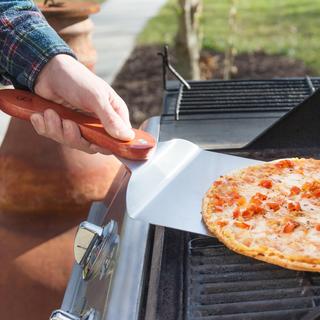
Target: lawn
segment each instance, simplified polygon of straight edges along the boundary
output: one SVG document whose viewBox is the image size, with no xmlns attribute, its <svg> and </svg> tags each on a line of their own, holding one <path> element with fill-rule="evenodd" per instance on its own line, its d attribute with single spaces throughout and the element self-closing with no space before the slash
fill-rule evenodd
<svg viewBox="0 0 320 320">
<path fill-rule="evenodd" d="M 236 49 L 240 53 L 259 51 L 263 51 L 270 54 L 280 54 L 303 60 L 307 66 L 313 69 L 316 73 L 320 73 L 320 1 L 310 0 L 238 0 L 236 17 L 237 31 L 232 35 Z M 220 52 L 225 50 L 230 34 L 230 29 L 228 25 L 228 14 L 230 7 L 231 0 L 203 0 L 204 4 L 202 23 L 204 48 L 212 49 Z M 156 17 L 150 20 L 138 38 L 138 44 L 156 44 L 167 43 L 172 44 L 177 27 L 177 0 L 169 0 Z"/>
</svg>

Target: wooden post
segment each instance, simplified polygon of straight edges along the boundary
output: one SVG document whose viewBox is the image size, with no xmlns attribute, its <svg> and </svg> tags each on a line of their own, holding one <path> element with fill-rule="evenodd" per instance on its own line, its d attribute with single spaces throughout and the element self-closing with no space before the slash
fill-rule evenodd
<svg viewBox="0 0 320 320">
<path fill-rule="evenodd" d="M 231 1 L 228 18 L 229 34 L 228 40 L 227 41 L 227 45 L 225 53 L 224 65 L 223 74 L 223 79 L 225 80 L 229 80 L 232 76 L 233 75 L 237 74 L 237 68 L 235 65 L 235 59 L 237 52 L 236 48 L 235 47 L 235 38 L 237 31 L 237 8 L 238 0 L 231 0 Z"/>
<path fill-rule="evenodd" d="M 176 52 L 178 63 L 177 70 L 187 79 L 196 80 L 200 80 L 200 70 L 199 63 L 201 46 L 200 25 L 200 19 L 202 11 L 202 0 L 179 0 L 181 11 L 179 17 L 179 26 L 176 41 Z"/>
</svg>

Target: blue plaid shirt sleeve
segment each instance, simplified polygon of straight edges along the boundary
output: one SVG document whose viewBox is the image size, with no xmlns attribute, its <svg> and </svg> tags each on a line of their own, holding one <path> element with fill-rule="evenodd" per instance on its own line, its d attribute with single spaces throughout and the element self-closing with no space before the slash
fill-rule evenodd
<svg viewBox="0 0 320 320">
<path fill-rule="evenodd" d="M 67 54 L 75 57 L 73 52 L 67 45 L 48 24 L 32 0 L 24 0 L 8 1 L 0 0 L 0 81 L 7 85 L 9 81 L 16 86 L 27 88 L 33 92 L 34 86 L 38 75 L 47 62 L 53 57 L 58 54 Z"/>
</svg>

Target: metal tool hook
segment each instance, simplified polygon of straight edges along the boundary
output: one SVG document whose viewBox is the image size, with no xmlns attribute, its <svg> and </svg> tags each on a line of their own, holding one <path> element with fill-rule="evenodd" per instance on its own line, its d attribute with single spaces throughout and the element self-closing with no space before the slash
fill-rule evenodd
<svg viewBox="0 0 320 320">
<path fill-rule="evenodd" d="M 166 91 L 167 89 L 167 76 L 166 78 L 167 73 L 167 69 L 179 80 L 181 84 L 187 88 L 189 91 L 191 88 L 191 87 L 188 83 L 174 68 L 171 64 L 169 58 L 168 49 L 168 45 L 166 45 L 164 46 L 164 50 L 165 51 L 157 53 L 162 57 L 163 64 L 162 62 L 163 72 L 163 86 Z"/>
</svg>

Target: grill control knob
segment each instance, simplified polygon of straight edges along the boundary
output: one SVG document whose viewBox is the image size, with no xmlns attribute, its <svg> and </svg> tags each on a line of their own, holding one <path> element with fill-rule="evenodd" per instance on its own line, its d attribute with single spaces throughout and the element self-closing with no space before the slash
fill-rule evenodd
<svg viewBox="0 0 320 320">
<path fill-rule="evenodd" d="M 112 262 L 115 258 L 119 242 L 119 239 L 117 223 L 112 219 L 106 226 L 100 227 L 86 221 L 80 224 L 75 238 L 74 247 L 74 253 L 76 262 L 82 266 L 82 275 L 84 280 L 88 280 L 97 276 L 101 278 L 106 274 Z"/>
</svg>

